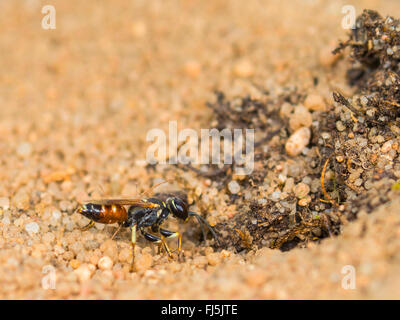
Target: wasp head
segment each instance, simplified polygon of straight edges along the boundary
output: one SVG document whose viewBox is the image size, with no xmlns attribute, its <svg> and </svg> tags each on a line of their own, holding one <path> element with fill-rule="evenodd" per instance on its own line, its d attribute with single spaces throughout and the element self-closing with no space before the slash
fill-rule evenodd
<svg viewBox="0 0 400 320">
<path fill-rule="evenodd" d="M 181 199 L 177 197 L 171 197 L 166 200 L 166 206 L 173 216 L 179 219 L 183 220 L 187 220 L 188 216 L 188 206 L 186 202 Z"/>
</svg>

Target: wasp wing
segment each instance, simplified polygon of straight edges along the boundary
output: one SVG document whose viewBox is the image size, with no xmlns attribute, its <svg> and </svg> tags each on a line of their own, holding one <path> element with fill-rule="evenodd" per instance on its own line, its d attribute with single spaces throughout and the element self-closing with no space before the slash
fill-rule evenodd
<svg viewBox="0 0 400 320">
<path fill-rule="evenodd" d="M 172 192 L 168 192 L 158 193 L 154 194 L 154 198 L 160 199 L 162 201 L 166 201 L 167 198 L 173 197 L 177 197 L 179 198 L 186 203 L 188 203 L 187 193 L 180 191 L 170 191 Z"/>
<path fill-rule="evenodd" d="M 103 205 L 127 205 L 140 207 L 149 208 L 154 208 L 159 207 L 159 205 L 155 203 L 147 202 L 146 200 L 136 199 L 115 199 L 109 198 L 111 199 L 93 199 L 85 201 L 85 203 L 89 203 Z"/>
</svg>

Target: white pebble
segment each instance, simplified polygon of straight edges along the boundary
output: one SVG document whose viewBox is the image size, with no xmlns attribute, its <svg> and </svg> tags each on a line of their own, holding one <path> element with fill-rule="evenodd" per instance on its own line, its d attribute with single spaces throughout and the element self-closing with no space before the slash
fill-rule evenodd
<svg viewBox="0 0 400 320">
<path fill-rule="evenodd" d="M 323 132 L 321 135 L 321 136 L 324 140 L 328 140 L 332 137 L 331 136 L 328 132 Z"/>
<path fill-rule="evenodd" d="M 233 180 L 230 183 L 229 181 L 228 188 L 231 194 L 237 194 L 240 190 L 240 186 L 237 181 Z"/>
<path fill-rule="evenodd" d="M 25 225 L 25 229 L 30 235 L 33 234 L 38 233 L 39 231 L 39 226 L 36 222 L 33 222 L 29 223 Z"/>
<path fill-rule="evenodd" d="M 103 257 L 98 260 L 98 265 L 99 269 L 104 270 L 111 270 L 113 266 L 113 262 L 110 257 L 106 256 Z"/>
<path fill-rule="evenodd" d="M 390 151 L 392 147 L 392 142 L 393 144 L 392 140 L 390 140 L 386 142 L 382 145 L 381 150 L 382 153 L 386 153 Z"/>
<path fill-rule="evenodd" d="M 53 218 L 57 220 L 61 217 L 61 212 L 58 210 L 54 210 L 52 214 Z"/>
<path fill-rule="evenodd" d="M 263 198 L 259 199 L 258 200 L 258 204 L 263 205 L 267 203 L 267 200 Z"/>
<path fill-rule="evenodd" d="M 360 101 L 361 105 L 365 107 L 367 106 L 369 101 L 367 97 L 366 96 L 362 96 L 360 99 Z"/>
<path fill-rule="evenodd" d="M 270 195 L 270 199 L 273 201 L 275 201 L 275 202 L 280 200 L 281 194 L 281 192 L 280 191 L 276 191 L 274 192 Z"/>
<path fill-rule="evenodd" d="M 2 224 L 5 225 L 9 225 L 10 223 L 10 221 L 9 216 L 8 218 L 7 216 L 2 219 Z"/>
<path fill-rule="evenodd" d="M 21 143 L 17 148 L 17 154 L 22 157 L 25 157 L 30 155 L 32 151 L 32 149 L 31 144 L 30 144 L 26 142 L 25 143 Z"/>
</svg>

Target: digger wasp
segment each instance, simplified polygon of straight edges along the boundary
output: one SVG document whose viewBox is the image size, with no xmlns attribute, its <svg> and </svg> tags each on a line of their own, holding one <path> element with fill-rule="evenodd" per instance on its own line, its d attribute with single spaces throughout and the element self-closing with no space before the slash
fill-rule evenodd
<svg viewBox="0 0 400 320">
<path fill-rule="evenodd" d="M 195 212 L 189 211 L 189 207 L 186 194 L 179 192 L 173 193 L 156 193 L 154 197 L 142 199 L 111 199 L 89 200 L 84 204 L 79 206 L 76 212 L 91 220 L 82 230 L 87 230 L 94 226 L 96 222 L 106 224 L 118 223 L 120 225 L 112 237 L 112 240 L 122 226 L 131 229 L 132 258 L 131 271 L 134 270 L 135 250 L 137 234 L 139 230 L 146 240 L 160 245 L 160 250 L 162 247 L 171 259 L 174 257 L 165 240 L 165 239 L 178 237 L 178 258 L 181 254 L 182 234 L 161 228 L 161 226 L 167 219 L 170 216 L 186 222 L 192 217 L 196 218 L 199 224 L 205 241 L 207 235 L 205 227 L 210 231 L 216 242 L 219 246 L 219 241 L 217 235 L 213 229 L 204 218 Z M 129 206 L 127 211 L 125 206 Z"/>
</svg>

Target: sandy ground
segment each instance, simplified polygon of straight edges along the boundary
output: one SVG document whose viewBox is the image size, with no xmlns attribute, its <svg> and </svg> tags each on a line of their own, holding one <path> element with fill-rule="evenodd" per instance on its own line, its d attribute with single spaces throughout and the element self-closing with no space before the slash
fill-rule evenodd
<svg viewBox="0 0 400 320">
<path fill-rule="evenodd" d="M 78 230 L 88 221 L 73 212 L 79 199 L 103 194 L 128 196 L 144 191 L 163 178 L 161 171 L 149 172 L 143 167 L 147 148 L 146 133 L 153 128 L 167 130 L 169 121 L 176 120 L 179 128 L 209 128 L 210 112 L 204 103 L 214 99 L 213 92 L 217 88 L 231 95 L 258 94 L 257 87 L 295 85 L 308 92 L 318 76 L 318 86 L 313 90 L 330 102 L 333 90 L 352 93 L 344 78 L 347 61 L 331 66 L 330 53 L 339 39 L 345 39 L 346 31 L 341 28 L 341 7 L 349 1 L 228 1 L 164 1 L 30 1 L 0 1 L 0 62 L 0 222 L 0 297 L 7 299 L 43 299 L 50 298 L 73 299 L 245 299 L 398 298 L 400 293 L 400 220 L 398 209 L 400 203 L 395 194 L 389 196 L 392 201 L 368 214 L 360 212 L 356 221 L 345 226 L 341 235 L 301 249 L 284 252 L 265 248 L 240 254 L 227 250 L 216 250 L 206 245 L 200 246 L 190 230 L 197 228 L 194 223 L 174 227 L 186 232 L 183 245 L 185 262 L 170 262 L 142 239 L 137 246 L 138 272 L 129 273 L 130 247 L 128 232 L 122 232 L 115 240 L 109 240 L 116 227 L 99 225 L 85 233 Z M 378 10 L 383 16 L 400 12 L 400 4 L 397 0 L 375 1 L 352 1 L 358 14 L 365 8 Z M 56 30 L 43 30 L 41 7 L 53 3 L 57 11 Z M 206 180 L 193 178 L 184 185 L 176 183 L 182 189 L 208 188 Z M 347 288 L 345 276 L 355 270 L 355 288 Z M 56 274 L 55 289 L 46 289 L 52 274 Z"/>
</svg>

